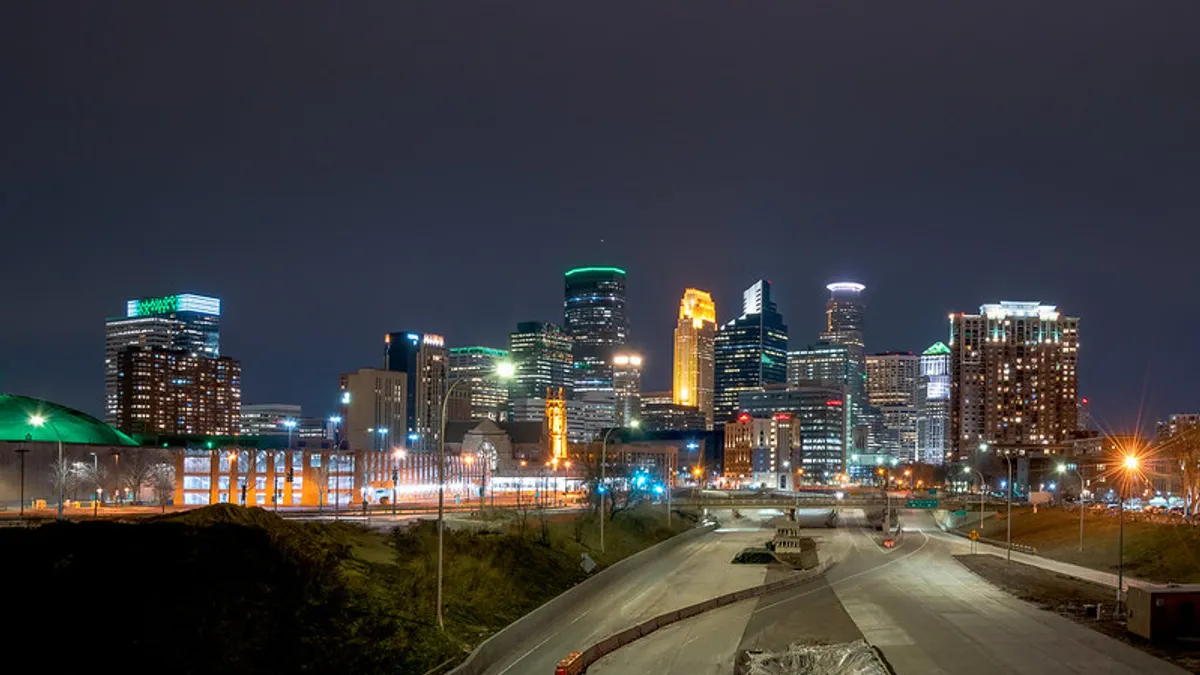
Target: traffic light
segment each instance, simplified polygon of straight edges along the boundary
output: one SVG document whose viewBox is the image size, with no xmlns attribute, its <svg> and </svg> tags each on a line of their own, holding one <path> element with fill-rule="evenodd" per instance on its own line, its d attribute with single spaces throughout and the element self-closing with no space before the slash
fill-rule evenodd
<svg viewBox="0 0 1200 675">
<path fill-rule="evenodd" d="M 287 482 L 293 482 L 294 478 L 294 470 L 291 468 L 289 468 L 286 473 L 286 477 L 285 478 Z"/>
</svg>

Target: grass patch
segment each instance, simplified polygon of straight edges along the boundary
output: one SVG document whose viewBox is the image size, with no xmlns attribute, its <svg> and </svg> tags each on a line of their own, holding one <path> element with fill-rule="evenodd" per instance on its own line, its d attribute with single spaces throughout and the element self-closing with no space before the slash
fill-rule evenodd
<svg viewBox="0 0 1200 675">
<path fill-rule="evenodd" d="M 541 520 L 533 513 L 523 522 L 499 521 L 484 531 L 445 531 L 445 633 L 435 624 L 436 525 L 425 521 L 409 529 L 383 533 L 347 523 L 286 521 L 263 509 L 219 505 L 130 524 L 100 521 L 50 524 L 39 528 L 0 530 L 0 574 L 14 586 L 9 599 L 21 616 L 6 635 L 15 644 L 40 644 L 46 631 L 71 625 L 69 647 L 57 657 L 63 670 L 86 671 L 99 653 L 115 663 L 150 664 L 182 673 L 423 673 L 444 661 L 461 659 L 484 638 L 586 577 L 578 563 L 585 552 L 603 567 L 691 526 L 677 517 L 668 529 L 662 508 L 625 511 L 606 524 L 606 554 L 598 554 L 598 523 L 593 515 L 560 515 Z"/>
<path fill-rule="evenodd" d="M 1088 510 L 1084 517 L 1084 551 L 1079 551 L 1079 511 L 1054 508 L 1039 508 L 1036 514 L 1031 508 L 1013 508 L 1012 541 L 1036 547 L 1039 555 L 1100 570 L 1116 573 L 1118 560 L 1118 517 Z M 1184 524 L 1163 524 L 1132 520 L 1127 513 L 1125 525 L 1125 572 L 1131 576 L 1157 582 L 1200 583 L 1200 529 Z M 1006 536 L 1005 511 L 1001 509 L 997 518 L 987 518 L 980 534 L 984 537 L 1003 542 Z M 977 522 L 968 522 L 957 530 L 964 534 L 979 527 Z"/>
</svg>

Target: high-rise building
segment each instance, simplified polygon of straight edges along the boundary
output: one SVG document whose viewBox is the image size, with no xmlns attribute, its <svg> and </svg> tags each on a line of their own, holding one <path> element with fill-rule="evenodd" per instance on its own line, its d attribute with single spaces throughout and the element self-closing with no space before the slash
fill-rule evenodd
<svg viewBox="0 0 1200 675">
<path fill-rule="evenodd" d="M 673 404 L 696 407 L 704 414 L 707 430 L 713 427 L 714 363 L 716 325 L 715 303 L 709 293 L 693 288 L 687 288 L 681 301 L 678 322 L 674 334 Z"/>
<path fill-rule="evenodd" d="M 863 299 L 864 285 L 856 282 L 839 282 L 827 285 L 830 295 L 826 308 L 826 330 L 820 334 L 821 340 L 832 344 L 846 346 L 848 355 L 847 394 L 847 411 L 850 416 L 850 426 L 855 429 L 855 438 L 861 438 L 867 435 L 871 420 L 867 419 L 865 388 L 866 375 L 864 326 L 865 322 L 865 303 Z M 853 447 L 856 451 L 866 450 L 860 442 Z"/>
<path fill-rule="evenodd" d="M 609 392 L 585 392 L 565 403 L 567 431 L 567 441 L 574 443 L 587 443 L 596 440 L 605 430 L 616 426 L 615 420 L 618 413 L 618 404 L 613 394 Z"/>
<path fill-rule="evenodd" d="M 117 383 L 117 354 L 123 348 L 129 346 L 155 347 L 185 351 L 189 353 L 212 358 L 220 357 L 220 299 L 213 297 L 190 294 L 179 294 L 161 297 L 153 297 L 127 301 L 125 317 L 106 319 L 105 380 L 105 416 L 108 423 L 116 425 L 118 414 Z"/>
<path fill-rule="evenodd" d="M 288 422 L 294 422 L 293 431 L 294 436 L 302 415 L 302 407 L 297 404 L 243 404 L 240 410 L 240 433 L 244 436 L 288 436 Z"/>
<path fill-rule="evenodd" d="M 1023 451 L 1069 442 L 1077 431 L 1078 318 L 1063 316 L 1054 305 L 1007 301 L 981 306 L 979 315 L 950 314 L 951 384 L 951 439 L 953 456 L 960 460 L 973 459 L 983 443 L 996 450 Z"/>
<path fill-rule="evenodd" d="M 949 451 L 950 419 L 950 391 L 951 351 L 943 342 L 937 342 L 922 353 L 919 364 L 917 435 L 918 461 L 929 464 L 939 465 L 944 462 Z"/>
<path fill-rule="evenodd" d="M 787 373 L 787 328 L 771 297 L 769 281 L 759 280 L 743 293 L 743 311 L 741 316 L 721 326 L 715 336 L 714 375 L 714 424 L 721 425 L 738 414 L 738 394 L 743 391 L 751 391 L 767 385 L 785 382 Z"/>
<path fill-rule="evenodd" d="M 635 420 L 639 420 L 641 415 L 641 392 L 642 358 L 640 354 L 621 352 L 614 355 L 613 362 L 614 376 L 615 414 L 613 422 L 616 426 L 627 427 Z"/>
<path fill-rule="evenodd" d="M 396 448 L 415 449 L 420 438 L 408 434 L 411 407 L 408 400 L 411 376 L 407 372 L 384 369 L 362 368 L 354 372 L 341 374 L 340 378 L 342 427 L 339 441 L 347 443 L 350 450 L 387 451 Z"/>
<path fill-rule="evenodd" d="M 910 352 L 888 352 L 866 356 L 866 393 L 868 405 L 878 411 L 880 432 L 883 437 L 878 443 L 883 454 L 907 462 L 917 461 L 917 395 L 919 375 L 919 358 Z"/>
<path fill-rule="evenodd" d="M 847 346 L 821 341 L 788 353 L 787 370 L 787 383 L 791 386 L 802 386 L 818 383 L 824 386 L 834 386 L 848 389 L 854 370 Z"/>
<path fill-rule="evenodd" d="M 569 395 L 573 385 L 572 353 L 573 347 L 571 338 L 556 324 L 545 322 L 522 322 L 517 324 L 516 331 L 511 333 L 509 339 L 509 358 L 514 368 L 514 375 L 508 384 L 510 402 L 522 399 L 545 399 L 547 388 L 562 389 Z"/>
<path fill-rule="evenodd" d="M 844 389 L 839 386 L 803 386 L 799 387 L 774 387 L 739 393 L 739 409 L 752 417 L 790 416 L 799 421 L 800 462 L 807 478 L 815 481 L 834 482 L 847 468 L 846 439 L 848 432 L 842 396 Z"/>
<path fill-rule="evenodd" d="M 435 334 L 403 331 L 390 333 L 385 336 L 385 348 L 384 369 L 393 372 L 402 372 L 406 374 L 406 421 L 404 431 L 408 448 L 416 452 L 434 452 L 438 451 L 442 422 L 442 408 L 448 385 L 448 356 L 443 336 Z"/>
<path fill-rule="evenodd" d="M 570 269 L 565 273 L 564 300 L 564 329 L 573 341 L 574 387 L 576 393 L 591 391 L 612 391 L 613 385 L 612 359 L 615 353 L 628 342 L 628 322 L 626 312 L 626 271 L 617 267 L 590 266 Z"/>
<path fill-rule="evenodd" d="M 470 417 L 476 419 L 490 419 L 494 421 L 506 421 L 508 412 L 508 384 L 499 378 L 497 371 L 499 364 L 509 358 L 506 350 L 479 346 L 450 348 L 449 353 L 449 380 L 468 380 L 458 388 L 467 387 L 470 404 Z"/>
<path fill-rule="evenodd" d="M 228 357 L 210 358 L 181 349 L 146 346 L 127 346 L 116 352 L 116 404 L 117 426 L 127 434 L 205 436 L 234 436 L 240 433 L 241 387 L 241 367 L 239 362 Z"/>
</svg>

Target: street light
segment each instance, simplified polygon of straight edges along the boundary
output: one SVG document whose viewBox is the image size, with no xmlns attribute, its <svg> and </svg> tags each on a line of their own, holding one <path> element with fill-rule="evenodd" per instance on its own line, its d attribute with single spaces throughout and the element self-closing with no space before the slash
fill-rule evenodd
<svg viewBox="0 0 1200 675">
<path fill-rule="evenodd" d="M 1011 531 L 1012 517 L 1011 519 L 1012 507 L 1013 481 L 1012 474 L 1011 451 L 1005 451 L 1005 457 L 1008 467 L 1008 479 L 1005 484 L 1007 496 L 1007 504 L 1006 527 L 1007 527 L 1006 558 L 1007 562 L 1011 562 L 1012 544 Z M 984 446 L 985 451 L 987 446 Z"/>
<path fill-rule="evenodd" d="M 397 463 L 405 459 L 406 453 L 403 449 L 397 448 L 392 451 L 393 465 L 391 475 L 393 488 L 392 511 L 394 516 L 397 512 L 397 504 L 398 470 Z"/>
<path fill-rule="evenodd" d="M 1121 490 L 1119 513 L 1118 574 L 1117 597 L 1117 604 L 1118 614 L 1123 611 L 1124 604 L 1123 581 L 1123 530 L 1125 502 L 1128 495 L 1128 489 L 1132 473 L 1138 470 L 1139 462 L 1138 457 L 1133 454 L 1128 454 L 1124 457 L 1123 464 L 1125 474 Z"/>
<path fill-rule="evenodd" d="M 605 522 L 606 482 L 606 446 L 610 434 L 620 427 L 612 427 L 605 434 L 602 440 L 601 471 L 600 485 L 597 490 L 600 494 L 600 542 L 601 552 L 605 553 Z M 630 427 L 635 429 L 640 426 L 640 421 L 636 419 L 630 421 Z"/>
<path fill-rule="evenodd" d="M 984 506 L 985 493 L 984 486 L 984 478 L 981 471 L 968 466 L 964 468 L 964 472 L 970 475 L 972 472 L 978 475 L 980 480 L 979 485 L 980 504 L 979 513 L 979 518 L 980 522 L 979 527 L 981 533 L 983 528 Z"/>
<path fill-rule="evenodd" d="M 41 414 L 34 414 L 29 419 L 29 423 L 35 427 L 41 427 L 47 423 L 54 432 L 57 440 L 58 458 L 58 469 L 57 473 L 58 485 L 58 490 L 57 519 L 62 521 L 63 517 L 64 483 L 64 474 L 65 468 L 63 462 L 63 444 L 61 436 L 54 422 Z"/>
<path fill-rule="evenodd" d="M 1084 522 L 1085 509 L 1083 498 L 1084 482 L 1081 474 L 1076 466 L 1073 470 L 1079 479 L 1080 487 L 1079 499 L 1080 515 L 1079 540 L 1078 551 L 1083 552 Z M 1057 473 L 1065 474 L 1069 467 L 1066 463 L 1060 463 L 1056 469 Z"/>
<path fill-rule="evenodd" d="M 287 448 L 288 452 L 285 458 L 285 462 L 291 461 L 292 437 L 293 431 L 297 425 L 297 421 L 293 419 L 284 419 L 282 425 L 287 429 L 288 439 Z M 275 510 L 277 513 L 280 499 L 279 470 L 280 467 L 276 466 L 273 478 L 274 493 L 273 498 Z"/>
<path fill-rule="evenodd" d="M 340 449 L 339 426 L 343 419 L 341 415 L 330 415 L 329 422 L 333 425 L 334 447 L 326 466 L 327 468 L 324 488 L 328 492 L 328 475 L 333 471 L 341 471 L 335 460 Z M 335 520 L 339 519 L 340 486 L 341 482 L 339 472 L 335 478 L 334 502 L 335 510 Z M 344 405 L 348 405 L 350 401 L 350 391 L 343 392 L 341 400 Z"/>
<path fill-rule="evenodd" d="M 444 553 L 444 501 L 445 479 L 445 438 L 446 420 L 449 400 L 454 389 L 468 379 L 455 379 L 447 388 L 443 397 L 441 408 L 440 429 L 438 440 L 439 451 L 438 470 L 438 517 L 437 522 L 438 538 L 436 612 L 439 629 L 444 631 L 443 601 Z M 497 363 L 495 371 L 496 378 L 507 379 L 512 377 L 515 373 L 515 364 L 506 361 Z"/>
</svg>

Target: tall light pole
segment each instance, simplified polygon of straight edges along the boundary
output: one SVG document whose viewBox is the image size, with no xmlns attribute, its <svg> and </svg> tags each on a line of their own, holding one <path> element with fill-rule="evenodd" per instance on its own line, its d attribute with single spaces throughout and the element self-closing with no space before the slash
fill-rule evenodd
<svg viewBox="0 0 1200 675">
<path fill-rule="evenodd" d="M 984 477 L 980 471 L 971 467 L 965 467 L 967 474 L 973 473 L 978 475 L 980 480 L 979 485 L 980 504 L 979 511 L 979 526 L 980 532 L 982 532 L 984 515 L 984 500 L 985 496 L 984 485 Z"/>
<path fill-rule="evenodd" d="M 19 516 L 23 521 L 24 513 L 25 495 L 24 491 L 25 473 L 25 455 L 31 450 L 22 442 L 15 451 L 19 454 L 20 464 L 20 497 Z M 25 443 L 31 442 L 32 438 L 31 434 L 26 434 Z"/>
<path fill-rule="evenodd" d="M 459 379 L 451 382 L 443 397 L 441 408 L 440 431 L 438 441 L 439 450 L 438 461 L 438 513 L 437 526 L 438 536 L 436 610 L 437 621 L 439 629 L 444 631 L 443 598 L 444 562 L 444 500 L 445 478 L 445 432 L 449 401 L 454 388 L 467 379 Z M 496 374 L 499 379 L 508 379 L 514 376 L 515 368 L 511 362 L 502 362 L 497 364 Z"/>
<path fill-rule="evenodd" d="M 601 469 L 601 474 L 600 485 L 597 490 L 600 494 L 600 543 L 601 553 L 605 552 L 605 504 L 607 497 L 606 472 L 606 448 L 608 439 L 611 433 L 621 427 L 612 427 L 605 434 L 602 440 Z M 630 427 L 635 429 L 640 426 L 639 420 L 630 420 Z"/>
<path fill-rule="evenodd" d="M 329 416 L 329 422 L 333 425 L 334 443 L 334 448 L 326 465 L 329 470 L 325 472 L 326 474 L 324 479 L 325 483 L 324 488 L 327 493 L 328 489 L 328 477 L 337 467 L 336 457 L 340 450 L 340 437 L 339 426 L 343 418 L 338 415 Z M 334 502 L 335 510 L 335 520 L 339 520 L 339 507 L 340 473 L 335 478 Z M 342 399 L 343 404 L 348 404 L 350 399 L 349 392 L 343 392 Z"/>
<path fill-rule="evenodd" d="M 1136 455 L 1130 454 L 1125 456 L 1123 463 L 1125 474 L 1121 490 L 1119 514 L 1118 573 L 1117 598 L 1117 610 L 1119 615 L 1123 610 L 1124 606 L 1123 577 L 1123 531 L 1125 503 L 1128 496 L 1128 488 L 1132 477 L 1132 473 L 1138 469 L 1138 459 Z"/>
<path fill-rule="evenodd" d="M 57 472 L 58 488 L 57 520 L 63 520 L 64 481 L 63 446 L 62 438 L 54 422 L 41 414 L 35 414 L 29 418 L 29 423 L 35 427 L 41 427 L 47 423 L 54 432 L 57 440 L 58 460 L 58 468 Z"/>
<path fill-rule="evenodd" d="M 1073 470 L 1078 477 L 1080 486 L 1079 499 L 1080 516 L 1079 531 L 1079 538 L 1078 551 L 1083 552 L 1084 524 L 1084 520 L 1085 510 L 1083 498 L 1084 482 L 1081 474 L 1076 466 Z M 1063 474 L 1069 469 L 1067 463 L 1060 463 L 1056 469 L 1058 473 Z"/>
<path fill-rule="evenodd" d="M 292 437 L 293 431 L 297 425 L 297 421 L 293 419 L 286 419 L 281 423 L 287 430 L 288 437 L 287 446 L 287 455 L 285 458 L 285 463 L 291 461 Z M 274 508 L 277 513 L 278 510 L 280 497 L 279 472 L 280 467 L 276 466 L 274 468 L 273 484 L 274 492 L 273 496 Z"/>
<path fill-rule="evenodd" d="M 398 486 L 398 463 L 406 457 L 405 450 L 397 448 L 393 450 L 392 456 L 393 460 L 392 472 L 391 472 L 393 496 L 392 499 L 392 514 L 396 516 L 397 510 L 397 506 L 398 494 L 397 490 Z"/>
<path fill-rule="evenodd" d="M 1006 556 L 1007 562 L 1011 562 L 1012 544 L 1011 529 L 1012 531 L 1012 521 L 1011 517 L 1012 509 L 1013 482 L 1011 456 L 1010 451 L 1006 451 L 1005 456 L 1008 466 L 1008 479 L 1006 484 L 1007 500 L 1007 513 L 1006 517 L 1007 535 L 1007 547 Z"/>
</svg>

